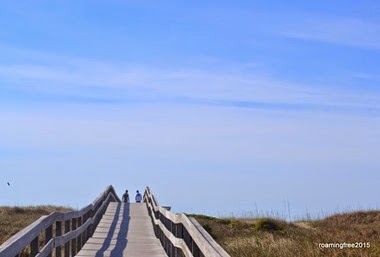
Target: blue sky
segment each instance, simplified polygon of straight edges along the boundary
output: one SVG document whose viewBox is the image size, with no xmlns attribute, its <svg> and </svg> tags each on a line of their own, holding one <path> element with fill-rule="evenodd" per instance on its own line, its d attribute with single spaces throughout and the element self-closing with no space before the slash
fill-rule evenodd
<svg viewBox="0 0 380 257">
<path fill-rule="evenodd" d="M 126 188 L 133 190 L 149 185 L 163 204 L 170 205 L 178 212 L 199 212 L 214 215 L 248 215 L 252 213 L 274 213 L 288 219 L 288 202 L 292 218 L 346 210 L 379 208 L 380 147 L 380 4 L 376 1 L 291 1 L 193 1 L 186 3 L 175 1 L 126 1 L 120 0 L 96 1 L 0 1 L 0 168 L 1 172 L 0 205 L 59 204 L 79 208 L 89 203 L 110 183 L 121 193 Z"/>
</svg>

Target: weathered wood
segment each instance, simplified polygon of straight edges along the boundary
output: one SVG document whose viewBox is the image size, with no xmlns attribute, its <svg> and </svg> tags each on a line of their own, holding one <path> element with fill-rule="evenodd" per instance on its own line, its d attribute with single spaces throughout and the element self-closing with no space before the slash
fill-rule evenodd
<svg viewBox="0 0 380 257">
<path fill-rule="evenodd" d="M 34 239 L 33 239 L 30 245 L 30 250 L 31 248 L 30 255 L 31 257 L 35 257 L 39 252 L 39 235 Z"/>
<path fill-rule="evenodd" d="M 160 230 L 160 234 L 161 242 L 165 242 L 166 239 L 170 240 L 174 247 L 181 249 L 184 254 L 184 256 L 188 257 L 192 257 L 191 249 L 190 251 L 189 246 L 188 248 L 184 239 L 175 237 L 163 224 L 160 220 L 156 219 L 154 219 L 153 222 L 154 222 L 156 226 L 158 226 Z"/>
<path fill-rule="evenodd" d="M 77 242 L 76 238 L 73 238 L 71 241 L 71 252 L 72 256 L 75 256 L 77 252 L 76 249 L 77 251 Z M 77 218 L 73 218 L 71 222 L 71 228 L 73 231 L 76 230 L 77 226 Z"/>
<path fill-rule="evenodd" d="M 39 252 L 36 256 L 37 257 L 49 257 L 47 256 L 51 255 L 51 251 L 54 247 L 54 241 L 55 241 L 53 237 Z"/>
<path fill-rule="evenodd" d="M 45 244 L 47 244 L 53 237 L 53 224 L 51 224 L 45 231 Z M 52 253 L 51 252 L 46 256 L 48 257 L 52 257 Z"/>
<path fill-rule="evenodd" d="M 61 213 L 55 212 L 47 216 L 44 216 L 15 235 L 0 246 L 0 257 L 18 256 L 21 251 L 28 245 L 32 246 L 30 256 L 35 257 L 51 257 L 54 248 L 55 250 L 55 256 L 62 257 L 62 249 L 65 257 L 73 256 L 82 251 L 81 248 L 85 248 L 87 240 L 93 240 L 98 237 L 101 230 L 110 232 L 111 227 L 107 228 L 102 227 L 104 223 L 102 218 L 107 217 L 109 203 L 113 201 L 120 202 L 112 186 L 110 186 L 89 205 L 78 211 L 74 211 L 66 213 Z M 148 187 L 144 194 L 144 201 L 146 205 L 138 204 L 147 210 L 146 215 L 138 216 L 130 220 L 138 221 L 140 217 L 150 217 L 150 232 L 161 241 L 162 247 L 170 257 L 230 257 L 212 238 L 195 219 L 189 218 L 183 214 L 175 214 L 170 212 L 170 208 L 163 207 L 159 205 L 156 199 L 151 193 Z M 116 241 L 107 241 L 110 247 L 114 242 L 117 245 L 129 243 L 129 253 L 133 253 L 136 249 L 133 248 L 133 240 L 119 241 L 119 238 L 115 238 Z M 40 233 L 45 233 L 45 241 L 40 250 L 38 244 Z M 137 256 L 152 256 L 147 247 L 141 251 Z M 142 232 L 134 231 L 131 223 L 134 238 Z M 123 218 L 120 223 L 116 223 L 116 226 L 122 226 Z M 137 226 L 141 226 L 147 228 L 145 222 Z M 53 224 L 55 224 L 55 233 L 53 233 Z M 62 233 L 63 227 L 64 223 L 64 234 Z M 102 247 L 107 247 L 104 243 Z M 112 252 L 108 252 L 112 257 Z M 120 228 L 118 233 L 121 233 Z"/>
<path fill-rule="evenodd" d="M 66 221 L 66 231 L 65 235 L 61 236 L 57 236 L 51 239 L 48 244 L 46 244 L 40 252 L 41 253 L 35 257 L 47 257 L 54 247 L 54 246 L 67 244 L 68 247 L 66 247 L 67 251 L 65 251 L 65 255 L 69 256 L 69 248 L 70 242 L 76 242 L 78 237 L 95 221 L 93 219 L 89 219 L 81 226 L 76 229 L 70 231 L 71 226 L 69 226 L 75 223 L 75 222 L 70 223 L 70 221 Z M 77 247 L 75 250 L 77 253 L 79 250 Z"/>
<path fill-rule="evenodd" d="M 56 222 L 64 222 L 66 223 L 73 219 L 77 219 L 91 212 L 92 214 L 101 215 L 101 211 L 104 211 L 109 202 L 114 201 L 120 202 L 120 200 L 116 194 L 114 189 L 112 186 L 108 186 L 104 192 L 100 195 L 90 204 L 78 211 L 74 211 L 65 213 L 54 212 L 48 216 L 44 216 L 12 237 L 0 246 L 0 257 L 17 256 L 26 246 L 36 242 L 32 241 L 41 234 L 40 233 L 48 229 Z M 43 246 L 44 251 L 51 251 L 54 247 L 50 248 L 45 246 Z M 65 245 L 65 257 L 69 255 L 69 250 L 66 251 L 67 245 Z M 65 225 L 65 235 L 71 230 L 69 229 Z M 67 244 L 67 240 L 58 240 L 59 242 Z M 91 220 L 93 222 L 99 217 L 95 217 Z M 49 240 L 46 240 L 45 244 L 49 244 Z M 54 240 L 55 244 L 57 248 L 57 241 Z M 38 248 L 36 254 L 38 254 Z M 58 246 L 64 245 L 62 244 Z"/>
<path fill-rule="evenodd" d="M 57 221 L 56 224 L 56 231 L 55 236 L 58 237 L 62 235 L 62 223 L 61 221 Z M 55 252 L 56 250 L 56 257 L 61 257 L 62 255 L 62 248 L 60 244 L 58 247 L 57 245 Z"/>
<path fill-rule="evenodd" d="M 81 246 L 82 242 L 82 234 L 80 234 L 77 238 L 76 246 L 77 252 L 81 249 L 82 245 Z M 80 227 L 82 224 L 82 217 L 78 217 L 77 220 L 77 227 Z"/>
<path fill-rule="evenodd" d="M 65 243 L 64 241 L 64 255 L 65 257 L 69 257 L 70 255 L 70 241 L 66 241 Z M 65 222 L 65 235 L 69 233 L 70 229 L 71 222 L 72 221 L 68 220 L 66 221 Z"/>
<path fill-rule="evenodd" d="M 144 194 L 144 202 L 146 202 L 154 226 L 158 227 L 161 232 L 160 235 L 164 237 L 162 241 L 164 247 L 167 247 L 167 243 L 164 239 L 168 239 L 172 245 L 181 250 L 185 256 L 194 257 L 202 256 L 213 257 L 231 257 L 199 224 L 195 219 L 190 220 L 185 214 L 175 214 L 169 211 L 168 208 L 161 207 L 158 203 L 156 199 L 151 193 L 149 187 L 147 187 Z M 170 257 L 175 256 L 175 250 Z"/>
<path fill-rule="evenodd" d="M 110 203 L 97 228 L 92 238 L 90 238 L 77 255 L 77 257 L 92 257 L 103 256 L 122 257 L 126 256 L 131 257 L 167 257 L 159 241 L 155 236 L 149 215 L 145 204 L 137 203 L 128 204 L 122 203 Z"/>
<path fill-rule="evenodd" d="M 82 236 L 81 243 L 82 241 L 81 249 L 85 243 L 86 242 L 88 238 L 87 237 L 87 233 L 90 226 L 88 227 L 84 230 L 84 231 L 81 236 Z M 88 213 L 86 213 L 83 217 L 83 221 L 81 221 L 85 223 L 88 220 L 89 216 L 88 218 Z"/>
</svg>

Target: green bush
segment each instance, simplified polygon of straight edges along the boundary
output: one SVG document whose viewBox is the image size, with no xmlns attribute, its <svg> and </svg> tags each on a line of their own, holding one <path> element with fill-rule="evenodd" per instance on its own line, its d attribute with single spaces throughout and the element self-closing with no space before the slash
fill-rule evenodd
<svg viewBox="0 0 380 257">
<path fill-rule="evenodd" d="M 279 231 L 282 229 L 278 223 L 274 220 L 266 218 L 262 218 L 258 220 L 255 225 L 256 230 L 261 231 Z"/>
</svg>

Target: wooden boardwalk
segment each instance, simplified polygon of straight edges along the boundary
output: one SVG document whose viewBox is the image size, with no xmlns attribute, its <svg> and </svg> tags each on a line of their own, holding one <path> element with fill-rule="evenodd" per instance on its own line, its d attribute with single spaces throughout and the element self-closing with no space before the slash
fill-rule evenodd
<svg viewBox="0 0 380 257">
<path fill-rule="evenodd" d="M 148 213 L 146 204 L 142 203 L 135 203 L 127 204 L 123 203 L 111 202 L 108 207 L 106 212 L 103 216 L 92 237 L 86 243 L 76 256 L 81 257 L 122 257 L 126 256 L 131 257 L 167 257 L 167 256 L 160 242 L 156 237 L 154 233 L 152 223 Z"/>
<path fill-rule="evenodd" d="M 23 256 L 27 250 L 30 257 L 68 257 L 72 256 L 85 257 L 179 257 L 191 257 L 195 256 L 216 257 L 231 257 L 228 253 L 221 247 L 193 217 L 189 217 L 185 214 L 177 214 L 172 212 L 166 207 L 160 206 L 148 186 L 144 193 L 144 203 L 122 203 L 113 186 L 109 185 L 93 202 L 79 210 L 68 212 L 53 212 L 40 218 L 14 235 L 0 246 L 0 257 L 12 257 Z"/>
</svg>

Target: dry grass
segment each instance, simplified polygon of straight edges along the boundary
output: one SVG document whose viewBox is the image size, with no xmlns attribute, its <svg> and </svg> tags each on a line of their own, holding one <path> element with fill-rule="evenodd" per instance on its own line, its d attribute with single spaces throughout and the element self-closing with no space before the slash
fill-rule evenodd
<svg viewBox="0 0 380 257">
<path fill-rule="evenodd" d="M 36 206 L 34 207 L 0 207 L 0 245 L 4 242 L 19 231 L 35 221 L 42 216 L 50 214 L 52 212 L 57 211 L 64 212 L 72 210 L 72 209 L 64 207 L 48 206 Z"/>
<path fill-rule="evenodd" d="M 244 219 L 226 218 L 222 219 L 201 215 L 193 215 L 202 225 L 232 257 L 267 257 L 271 256 L 286 257 L 300 256 L 305 257 L 323 257 L 327 256 L 336 257 L 376 257 L 380 256 L 380 211 L 368 211 L 334 215 L 320 220 L 309 221 L 287 222 L 276 219 L 267 218 L 255 219 Z M 0 244 L 22 229 L 36 220 L 43 215 L 47 215 L 54 211 L 70 211 L 71 209 L 63 207 L 47 206 L 39 206 L 35 207 L 0 207 Z M 319 249 L 318 244 L 332 242 L 345 243 L 366 242 L 371 244 L 371 248 L 353 249 Z"/>
<path fill-rule="evenodd" d="M 370 211 L 368 212 L 357 212 L 335 215 L 320 220 L 310 221 L 287 222 L 279 220 L 266 218 L 256 219 L 220 219 L 202 215 L 193 215 L 201 224 L 232 257 L 267 257 L 271 256 L 286 257 L 302 256 L 303 257 L 323 257 L 327 256 L 336 257 L 371 257 L 380 257 L 380 211 Z M 372 245 L 369 248 L 347 249 L 323 249 L 319 248 L 319 243 L 333 243 L 331 242 L 343 243 L 368 242 Z"/>
</svg>

